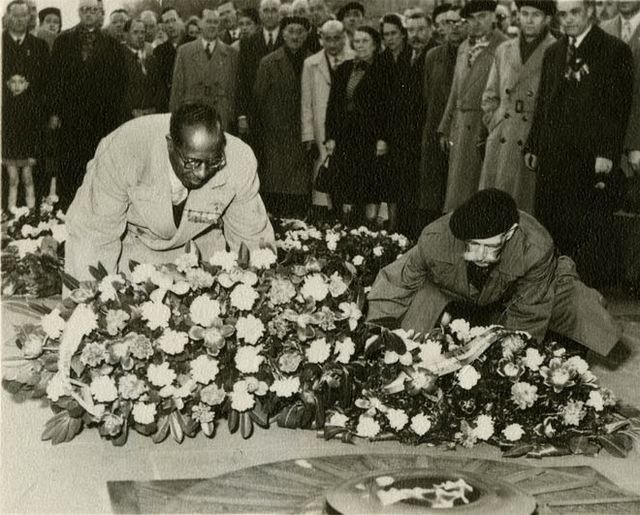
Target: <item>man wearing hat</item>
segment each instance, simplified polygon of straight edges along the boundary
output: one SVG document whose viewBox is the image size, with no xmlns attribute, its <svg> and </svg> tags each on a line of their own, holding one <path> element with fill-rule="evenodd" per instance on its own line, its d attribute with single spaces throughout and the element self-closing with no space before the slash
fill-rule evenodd
<svg viewBox="0 0 640 515">
<path fill-rule="evenodd" d="M 551 0 L 524 0 L 517 3 L 521 32 L 517 38 L 507 41 L 498 47 L 482 99 L 483 120 L 488 132 L 485 157 L 480 178 L 480 189 L 493 187 L 506 191 L 515 198 L 518 208 L 533 214 L 535 191 L 535 173 L 524 165 L 523 146 L 529 132 L 541 75 L 544 51 L 557 40 L 549 33 L 548 26 L 555 11 L 555 2 Z"/>
<path fill-rule="evenodd" d="M 349 40 L 352 40 L 355 30 L 364 22 L 365 10 L 364 5 L 359 2 L 353 1 L 347 3 L 338 10 L 337 19 L 342 22 L 349 38 Z"/>
<path fill-rule="evenodd" d="M 498 189 L 487 189 L 476 193 L 451 214 L 446 215 L 426 227 L 416 245 L 400 258 L 380 271 L 369 295 L 368 321 L 396 320 L 403 329 L 426 333 L 438 323 L 445 312 L 461 313 L 473 323 L 502 325 L 509 329 L 525 331 L 541 343 L 549 330 L 605 356 L 620 338 L 620 330 L 602 304 L 602 297 L 597 291 L 587 287 L 579 280 L 572 260 L 563 256 L 557 257 L 552 239 L 547 231 L 529 214 L 518 210 L 512 197 Z"/>
<path fill-rule="evenodd" d="M 494 28 L 496 1 L 480 0 L 472 0 L 465 5 L 460 15 L 466 19 L 469 27 L 469 37 L 459 46 L 452 87 L 445 111 L 438 129 L 442 150 L 449 153 L 449 167 L 444 206 L 444 212 L 449 212 L 460 205 L 478 190 L 480 174 L 482 168 L 483 156 L 480 150 L 475 150 L 478 142 L 485 139 L 486 131 L 482 119 L 481 99 L 498 45 L 508 38 L 500 31 Z"/>
</svg>

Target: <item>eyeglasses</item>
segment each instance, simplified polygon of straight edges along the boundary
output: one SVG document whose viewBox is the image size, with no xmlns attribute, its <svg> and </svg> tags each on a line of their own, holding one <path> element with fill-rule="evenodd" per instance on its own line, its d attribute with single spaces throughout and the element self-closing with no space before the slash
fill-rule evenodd
<svg viewBox="0 0 640 515">
<path fill-rule="evenodd" d="M 80 8 L 80 12 L 85 13 L 98 13 L 101 11 L 100 7 L 92 6 L 86 6 Z"/>
<path fill-rule="evenodd" d="M 460 19 L 458 20 L 445 20 L 441 23 L 443 23 L 450 26 L 460 26 L 464 25 L 467 21 L 466 19 Z"/>
<path fill-rule="evenodd" d="M 205 169 L 212 170 L 216 172 L 222 169 L 227 165 L 225 153 L 223 151 L 221 156 L 211 159 L 206 160 L 195 158 L 185 158 L 177 146 L 173 145 L 175 150 L 182 163 L 185 170 L 194 171 L 204 165 Z"/>
</svg>

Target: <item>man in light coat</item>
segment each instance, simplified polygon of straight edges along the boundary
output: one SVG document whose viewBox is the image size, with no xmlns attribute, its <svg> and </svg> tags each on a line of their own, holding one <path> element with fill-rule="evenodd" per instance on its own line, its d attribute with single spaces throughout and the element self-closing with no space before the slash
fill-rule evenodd
<svg viewBox="0 0 640 515">
<path fill-rule="evenodd" d="M 201 21 L 201 37 L 194 41 L 178 47 L 171 91 L 170 110 L 175 111 L 183 102 L 198 101 L 205 102 L 215 107 L 219 114 L 225 130 L 229 129 L 234 118 L 238 55 L 238 51 L 221 42 L 218 37 L 221 26 L 221 20 L 216 10 L 206 8 L 202 10 Z"/>
<path fill-rule="evenodd" d="M 498 47 L 495 58 L 482 99 L 483 119 L 489 133 L 486 146 L 486 153 L 480 178 L 480 189 L 495 187 L 505 191 L 514 197 L 519 208 L 533 215 L 535 196 L 535 172 L 525 166 L 523 150 L 530 128 L 540 79 L 544 52 L 556 40 L 548 31 L 549 22 L 555 11 L 555 3 L 544 0 L 518 1 L 521 32 L 519 37 L 505 42 Z"/>
<path fill-rule="evenodd" d="M 459 46 L 453 83 L 445 111 L 438 130 L 442 149 L 449 152 L 449 168 L 444 207 L 444 212 L 448 212 L 456 208 L 478 190 L 483 158 L 482 151 L 477 145 L 486 138 L 486 130 L 482 121 L 481 99 L 498 45 L 508 38 L 494 26 L 496 1 L 472 0 L 466 4 L 461 13 L 469 25 L 469 38 Z"/>
<path fill-rule="evenodd" d="M 514 200 L 506 193 L 496 189 L 479 191 L 452 213 L 442 217 L 426 227 L 416 245 L 394 262 L 381 270 L 368 296 L 369 305 L 368 320 L 423 333 L 428 332 L 443 319 L 462 316 L 475 325 L 500 324 L 509 329 L 526 331 L 541 344 L 550 330 L 605 356 L 621 338 L 621 329 L 604 307 L 602 295 L 579 281 L 573 261 L 565 256 L 557 256 L 553 241 L 544 227 L 531 216 L 517 209 Z"/>
<path fill-rule="evenodd" d="M 302 140 L 307 146 L 308 151 L 314 151 L 318 154 L 314 164 L 314 180 L 317 175 L 318 170 L 327 157 L 325 146 L 325 124 L 326 112 L 334 71 L 342 63 L 353 58 L 354 52 L 347 44 L 346 32 L 342 23 L 336 20 L 329 20 L 323 24 L 320 33 L 323 46 L 323 50 L 305 59 L 302 75 L 301 108 L 301 118 L 302 126 L 301 130 Z M 331 209 L 331 201 L 328 194 L 312 190 L 312 205 L 324 208 Z"/>
<path fill-rule="evenodd" d="M 78 280 L 90 280 L 89 267 L 102 263 L 108 273 L 129 273 L 130 260 L 142 263 L 165 263 L 173 261 L 182 254 L 187 243 L 194 242 L 204 260 L 227 246 L 236 252 L 243 242 L 251 249 L 263 246 L 275 247 L 274 234 L 258 191 L 259 185 L 256 160 L 250 148 L 240 140 L 223 132 L 218 115 L 212 107 L 203 103 L 184 104 L 173 114 L 151 115 L 137 118 L 121 126 L 102 140 L 94 158 L 88 164 L 85 179 L 67 213 L 66 222 L 69 235 L 66 245 L 65 270 Z"/>
</svg>

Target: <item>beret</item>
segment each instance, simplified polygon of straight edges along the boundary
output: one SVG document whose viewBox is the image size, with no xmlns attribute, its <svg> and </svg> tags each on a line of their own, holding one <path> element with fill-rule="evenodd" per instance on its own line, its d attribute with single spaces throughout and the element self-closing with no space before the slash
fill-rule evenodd
<svg viewBox="0 0 640 515">
<path fill-rule="evenodd" d="M 556 13 L 556 4 L 555 0 L 521 0 L 523 1 L 516 0 L 516 4 L 518 9 L 522 7 L 527 6 L 535 8 L 543 12 L 547 15 L 552 16 Z"/>
<path fill-rule="evenodd" d="M 308 32 L 310 29 L 310 23 L 308 19 L 300 16 L 285 16 L 280 22 L 280 30 L 284 30 L 288 26 L 292 24 L 302 25 Z"/>
<path fill-rule="evenodd" d="M 359 2 L 351 1 L 353 2 L 349 2 L 340 8 L 337 14 L 337 20 L 342 21 L 347 12 L 353 10 L 359 10 L 364 16 L 365 12 L 364 5 Z"/>
<path fill-rule="evenodd" d="M 471 0 L 465 4 L 461 11 L 461 16 L 464 18 L 468 17 L 472 14 L 482 11 L 486 11 L 495 12 L 496 8 L 498 4 L 496 0 Z"/>
<path fill-rule="evenodd" d="M 515 201 L 507 192 L 492 188 L 479 191 L 454 211 L 449 221 L 449 226 L 452 233 L 457 239 L 463 240 L 491 238 L 505 232 L 518 222 L 520 217 Z"/>
<path fill-rule="evenodd" d="M 362 25 L 356 29 L 356 31 L 365 32 L 370 35 L 375 44 L 379 48 L 382 42 L 380 33 L 374 28 L 367 25 Z"/>
<path fill-rule="evenodd" d="M 45 17 L 51 14 L 52 14 L 56 15 L 61 21 L 61 10 L 55 7 L 48 7 L 41 9 L 38 14 L 39 22 L 43 24 Z"/>
</svg>

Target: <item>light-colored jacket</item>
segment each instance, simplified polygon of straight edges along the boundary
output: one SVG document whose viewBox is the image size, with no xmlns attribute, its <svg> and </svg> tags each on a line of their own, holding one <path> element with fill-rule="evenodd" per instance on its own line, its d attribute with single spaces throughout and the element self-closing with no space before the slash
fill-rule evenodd
<svg viewBox="0 0 640 515">
<path fill-rule="evenodd" d="M 459 206 L 478 190 L 479 181 L 483 158 L 477 148 L 478 141 L 484 138 L 485 130 L 482 121 L 481 98 L 484 91 L 497 46 L 507 39 L 497 28 L 490 36 L 489 45 L 481 51 L 475 59 L 472 66 L 468 66 L 469 39 L 465 40 L 459 47 L 452 86 L 445 111 L 438 131 L 447 137 L 454 145 L 450 148 L 448 177 L 444 207 L 445 212 L 451 211 Z"/>
<path fill-rule="evenodd" d="M 535 191 L 536 174 L 525 166 L 523 150 L 531 125 L 541 75 L 544 52 L 556 39 L 548 33 L 524 64 L 522 62 L 519 38 L 507 41 L 498 47 L 482 99 L 483 121 L 489 132 L 487 141 L 485 158 L 480 178 L 479 189 L 497 188 L 512 194 L 520 209 L 533 214 Z"/>
<path fill-rule="evenodd" d="M 91 279 L 88 268 L 101 262 L 109 273 L 123 272 L 128 275 L 130 259 L 142 263 L 165 263 L 173 261 L 181 254 L 186 243 L 193 240 L 204 259 L 208 259 L 215 250 L 224 250 L 226 245 L 237 251 L 243 242 L 250 248 L 257 248 L 262 244 L 274 247 L 274 234 L 258 191 L 259 185 L 256 160 L 250 148 L 237 138 L 227 134 L 226 158 L 228 164 L 202 187 L 189 193 L 179 227 L 174 224 L 171 194 L 170 174 L 174 173 L 170 164 L 165 136 L 169 131 L 169 113 L 138 118 L 123 125 L 102 140 L 93 159 L 88 164 L 84 181 L 67 213 L 66 223 L 69 235 L 66 245 L 66 271 L 79 280 Z"/>
<path fill-rule="evenodd" d="M 190 101 L 201 101 L 213 106 L 218 110 L 225 131 L 234 119 L 233 115 L 235 110 L 238 51 L 223 43 L 219 40 L 216 41 L 212 57 L 209 59 L 204 49 L 202 41 L 200 38 L 194 41 L 178 46 L 176 60 L 174 68 L 170 102 L 170 109 L 173 113 L 182 103 Z"/>
<path fill-rule="evenodd" d="M 326 112 L 331 86 L 331 74 L 325 51 L 321 51 L 305 59 L 302 76 L 301 107 L 301 137 L 303 142 L 315 142 L 319 155 L 314 165 L 314 180 L 317 172 L 327 155 L 324 145 L 325 137 L 325 126 Z M 313 203 L 317 205 L 328 205 L 327 195 L 313 190 Z M 345 48 L 340 57 L 340 62 L 353 59 L 354 51 L 346 44 Z"/>
</svg>

